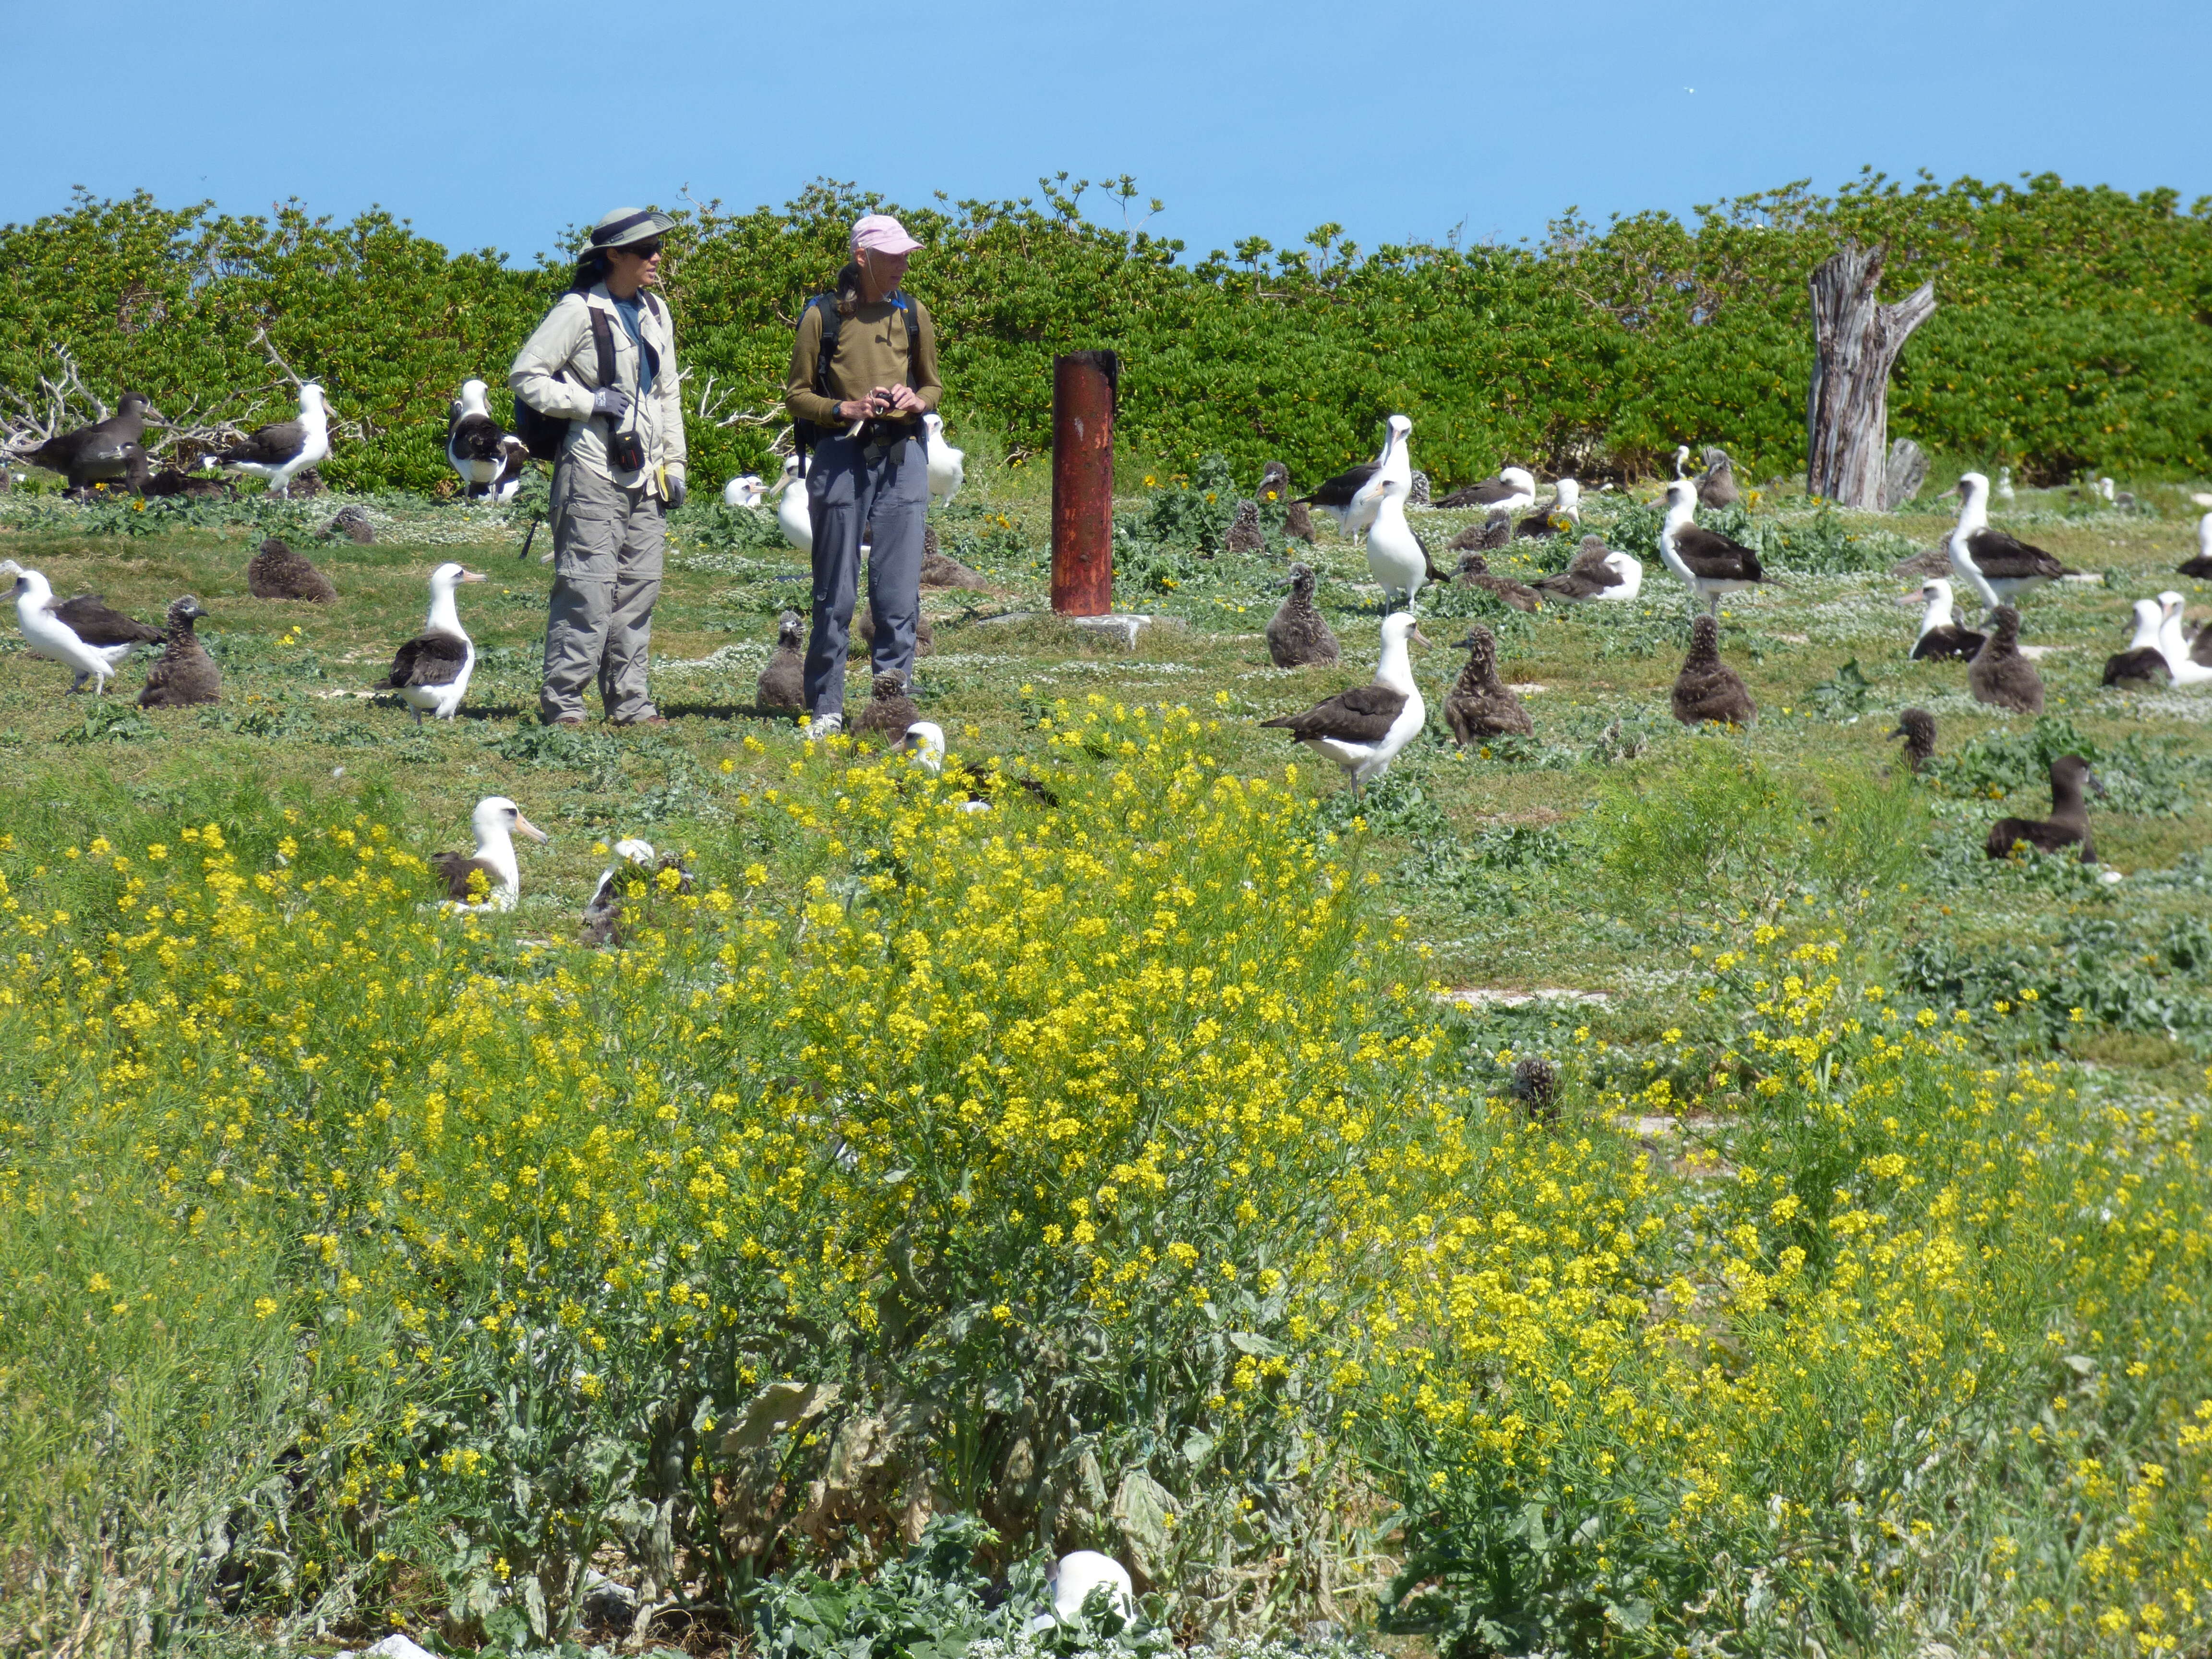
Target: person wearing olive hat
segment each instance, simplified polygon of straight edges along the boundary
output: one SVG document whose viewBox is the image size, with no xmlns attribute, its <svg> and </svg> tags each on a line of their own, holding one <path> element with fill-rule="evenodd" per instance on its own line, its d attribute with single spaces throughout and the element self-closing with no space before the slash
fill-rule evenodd
<svg viewBox="0 0 2212 1659">
<path fill-rule="evenodd" d="M 571 422 L 556 462 L 550 510 L 556 567 L 538 712 L 547 724 L 580 725 L 586 686 L 596 678 L 606 717 L 618 726 L 665 724 L 648 696 L 647 664 L 651 617 L 664 571 L 665 513 L 684 501 L 686 449 L 673 322 L 665 303 L 653 293 L 670 216 L 654 210 L 619 209 L 599 222 L 580 258 L 571 287 L 516 355 L 507 381 L 517 398 L 544 414 Z M 599 370 L 599 339 L 611 341 L 614 374 L 603 384 Z"/>
</svg>

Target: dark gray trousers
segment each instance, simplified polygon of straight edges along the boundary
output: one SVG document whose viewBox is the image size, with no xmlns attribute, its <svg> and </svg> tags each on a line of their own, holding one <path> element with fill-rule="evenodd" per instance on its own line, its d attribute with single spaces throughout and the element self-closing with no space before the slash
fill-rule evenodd
<svg viewBox="0 0 2212 1659">
<path fill-rule="evenodd" d="M 663 576 L 665 522 L 661 502 L 576 463 L 564 460 L 556 471 L 550 507 L 555 547 L 555 577 L 548 622 L 539 711 L 544 722 L 583 715 L 585 690 L 596 680 L 605 716 L 618 723 L 643 719 L 656 713 L 647 686 L 651 616 Z"/>
<path fill-rule="evenodd" d="M 804 671 L 804 695 L 810 715 L 842 711 L 848 633 L 855 602 L 862 533 L 870 528 L 869 587 L 874 626 L 872 672 L 911 675 L 920 611 L 920 580 L 928 496 L 924 445 L 912 439 L 872 452 L 853 439 L 836 436 L 816 447 L 805 482 L 813 532 L 811 624 Z"/>
</svg>

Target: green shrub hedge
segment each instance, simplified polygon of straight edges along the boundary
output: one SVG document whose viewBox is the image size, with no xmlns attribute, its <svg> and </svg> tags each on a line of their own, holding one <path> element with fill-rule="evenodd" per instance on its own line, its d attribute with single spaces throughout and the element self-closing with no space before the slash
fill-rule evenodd
<svg viewBox="0 0 2212 1659">
<path fill-rule="evenodd" d="M 1309 478 L 1370 451 L 1386 413 L 1411 413 L 1421 462 L 1440 481 L 1486 475 L 1505 460 L 1631 477 L 1659 465 L 1678 441 L 1727 443 L 1753 474 L 1799 469 L 1810 343 L 1805 277 L 1844 235 L 1887 242 L 1893 292 L 1935 276 L 1941 308 L 1905 350 L 1892 403 L 1893 428 L 1948 455 L 2012 464 L 2027 482 L 2055 482 L 2087 467 L 2144 477 L 2212 471 L 2212 197 L 2184 211 L 2171 190 L 2130 195 L 2039 175 L 2016 185 L 1897 183 L 1871 173 L 1832 198 L 1796 185 L 1698 210 L 1693 223 L 1650 212 L 1595 228 L 1569 210 L 1540 246 L 1413 245 L 1364 251 L 1325 224 L 1289 251 L 1255 238 L 1188 261 L 1182 244 L 1087 216 L 1083 181 L 1043 181 L 1042 198 L 902 208 L 924 244 L 913 283 L 940 320 L 952 427 L 1011 455 L 1048 447 L 1051 356 L 1103 344 L 1123 353 L 1123 447 L 1174 468 L 1218 451 L 1243 473 L 1276 455 Z M 271 418 L 289 401 L 258 331 L 301 373 L 320 377 L 360 435 L 344 441 L 325 471 L 344 486 L 430 488 L 441 479 L 446 404 L 470 374 L 492 381 L 565 280 L 558 261 L 512 269 L 495 250 L 453 253 L 380 210 L 339 226 L 295 203 L 264 217 L 161 205 L 144 193 L 120 201 L 80 196 L 65 213 L 0 229 L 0 388 L 26 394 L 65 347 L 102 393 L 142 386 L 163 406 Z M 705 483 L 763 463 L 774 434 L 792 321 L 840 264 L 845 226 L 877 199 L 848 185 L 817 183 L 781 210 L 688 207 L 673 237 L 668 280 L 690 370 L 695 467 Z M 1133 191 L 1126 179 L 1107 192 L 1126 210 Z"/>
</svg>

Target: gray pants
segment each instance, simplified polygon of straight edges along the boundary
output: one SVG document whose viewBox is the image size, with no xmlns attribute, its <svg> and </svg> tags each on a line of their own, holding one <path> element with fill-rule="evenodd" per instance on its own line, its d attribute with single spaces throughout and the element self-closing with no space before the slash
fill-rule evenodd
<svg viewBox="0 0 2212 1659">
<path fill-rule="evenodd" d="M 870 526 L 869 599 L 875 626 L 872 651 L 872 672 L 911 674 L 920 611 L 920 580 L 928 499 L 926 456 L 922 444 L 913 439 L 872 451 L 850 438 L 836 437 L 816 447 L 805 482 L 813 529 L 811 625 L 804 671 L 804 695 L 810 714 L 842 712 L 848 632 L 855 602 L 861 535 Z"/>
<path fill-rule="evenodd" d="M 556 470 L 550 508 L 555 549 L 555 580 L 547 629 L 539 714 L 546 721 L 583 716 L 585 688 L 596 678 L 605 716 L 620 724 L 654 714 L 647 685 L 651 614 L 664 573 L 665 526 L 663 504 L 641 489 L 627 489 L 588 465 L 564 460 Z"/>
</svg>

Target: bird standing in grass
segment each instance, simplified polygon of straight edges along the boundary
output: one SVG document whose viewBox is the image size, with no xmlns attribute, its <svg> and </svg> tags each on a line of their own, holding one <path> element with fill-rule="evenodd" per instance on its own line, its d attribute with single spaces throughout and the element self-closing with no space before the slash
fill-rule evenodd
<svg viewBox="0 0 2212 1659">
<path fill-rule="evenodd" d="M 459 398 L 450 407 L 447 455 L 450 465 L 462 481 L 468 499 L 510 500 L 519 489 L 530 457 L 526 445 L 500 427 L 489 411 L 487 384 L 478 378 L 465 381 Z"/>
<path fill-rule="evenodd" d="M 1723 595 L 1762 585 L 1782 586 L 1763 572 L 1757 551 L 1720 534 L 1696 526 L 1697 494 L 1695 482 L 1680 478 L 1668 486 L 1668 508 L 1660 535 L 1661 553 L 1668 568 L 1689 586 L 1694 595 L 1705 600 L 1708 616 L 1717 616 L 1719 601 Z"/>
<path fill-rule="evenodd" d="M 1494 735 L 1531 735 L 1534 724 L 1516 694 L 1499 680 L 1496 669 L 1496 640 L 1488 627 L 1475 623 L 1460 645 L 1469 652 L 1469 660 L 1444 700 L 1444 715 L 1461 750 Z"/>
<path fill-rule="evenodd" d="M 1995 610 L 1992 631 L 1968 668 L 1969 690 L 1978 702 L 2016 712 L 2040 714 L 2045 706 L 2044 688 L 2033 664 L 2019 650 L 2020 614 L 2010 604 L 1999 604 Z"/>
<path fill-rule="evenodd" d="M 543 844 L 550 838 L 527 820 L 515 802 L 501 795 L 483 798 L 475 809 L 471 818 L 477 845 L 472 857 L 448 852 L 434 855 L 429 861 L 445 890 L 447 906 L 457 911 L 476 913 L 511 910 L 519 898 L 520 869 L 512 836 L 519 833 Z"/>
<path fill-rule="evenodd" d="M 779 617 L 777 642 L 772 656 L 757 679 L 757 704 L 763 712 L 796 714 L 804 710 L 803 674 L 805 629 L 804 619 L 796 611 L 786 610 Z"/>
<path fill-rule="evenodd" d="M 1954 487 L 1961 500 L 1960 517 L 1946 544 L 1949 560 L 1966 589 L 1975 594 L 1990 611 L 2046 582 L 2076 574 L 2045 550 L 2025 544 L 1988 526 L 1989 480 L 1979 472 L 1966 472 Z"/>
<path fill-rule="evenodd" d="M 1382 649 L 1375 683 L 1337 694 L 1305 711 L 1261 722 L 1263 727 L 1287 730 L 1293 740 L 1335 762 L 1346 772 L 1356 794 L 1365 782 L 1382 774 L 1397 755 L 1422 729 L 1427 711 L 1410 665 L 1409 641 L 1429 645 L 1412 615 L 1401 611 L 1385 617 L 1382 627 Z"/>
<path fill-rule="evenodd" d="M 1382 507 L 1382 484 L 1393 479 L 1403 487 L 1399 494 L 1401 506 L 1411 489 L 1413 471 L 1408 447 L 1412 426 L 1409 417 L 1394 414 L 1388 420 L 1384 446 L 1376 461 L 1359 465 L 1327 480 L 1311 494 L 1295 499 L 1334 518 L 1342 533 L 1350 537 L 1372 526 Z"/>
<path fill-rule="evenodd" d="M 1993 824 L 1985 841 L 1985 853 L 1990 859 L 2004 859 L 2021 843 L 2052 854 L 2078 843 L 2081 864 L 2094 864 L 2097 859 L 2089 830 L 2083 787 L 2085 783 L 2102 797 L 2106 792 L 2083 757 L 2072 754 L 2057 757 L 2051 763 L 2049 777 L 2052 802 L 2051 817 L 2044 821 L 2007 817 Z"/>
<path fill-rule="evenodd" d="M 159 417 L 143 393 L 125 392 L 115 413 L 100 421 L 48 440 L 18 457 L 33 465 L 63 474 L 70 490 L 82 490 L 95 482 L 122 482 L 133 494 L 143 494 L 151 467 L 143 448 L 143 430 L 149 416 Z"/>
<path fill-rule="evenodd" d="M 2162 614 L 2158 643 L 2176 686 L 2212 683 L 2212 629 L 2198 629 L 2192 636 L 2185 635 L 2183 620 L 2185 597 L 2178 592 L 2167 591 L 2158 595 Z"/>
<path fill-rule="evenodd" d="M 301 473 L 314 466 L 331 453 L 328 427 L 334 413 L 320 386 L 311 381 L 300 387 L 300 416 L 295 420 L 267 424 L 258 428 L 240 443 L 207 457 L 208 466 L 223 465 L 266 480 L 270 494 L 289 498 L 290 483 Z"/>
<path fill-rule="evenodd" d="M 1672 690 L 1672 708 L 1675 718 L 1687 726 L 1707 722 L 1747 726 L 1756 716 L 1756 707 L 1741 679 L 1719 659 L 1717 621 L 1709 615 L 1694 620 L 1689 652 Z"/>
<path fill-rule="evenodd" d="M 1311 568 L 1300 562 L 1292 564 L 1285 581 L 1291 592 L 1268 624 L 1266 634 L 1271 660 L 1276 667 L 1287 669 L 1336 663 L 1340 658 L 1338 641 L 1313 601 L 1316 577 Z"/>
<path fill-rule="evenodd" d="M 58 601 L 45 574 L 8 561 L 0 564 L 0 573 L 15 576 L 14 596 L 21 629 L 30 653 L 72 669 L 75 677 L 68 690 L 76 692 L 88 678 L 95 682 L 95 696 L 103 696 L 106 681 L 139 644 L 161 641 L 163 633 L 108 608 L 98 594 L 88 593 Z"/>
<path fill-rule="evenodd" d="M 1892 738 L 1902 738 L 1905 741 L 1904 755 L 1910 770 L 1917 774 L 1935 757 L 1936 741 L 1936 726 L 1933 716 L 1928 711 L 1917 708 L 1907 708 L 1900 712 L 1898 726 L 1887 735 Z"/>
<path fill-rule="evenodd" d="M 151 665 L 137 702 L 142 707 L 179 707 L 216 702 L 221 696 L 220 670 L 194 633 L 194 622 L 208 614 L 189 593 L 173 601 L 167 612 L 166 645 L 161 657 Z"/>
<path fill-rule="evenodd" d="M 1717 447 L 1708 446 L 1703 452 L 1707 468 L 1697 481 L 1697 494 L 1700 506 L 1717 510 L 1735 505 L 1741 497 L 1733 474 L 1732 461 L 1724 451 Z"/>
<path fill-rule="evenodd" d="M 453 592 L 458 585 L 488 581 L 489 577 L 450 562 L 439 566 L 429 577 L 430 599 L 424 630 L 400 645 L 385 684 L 410 707 L 418 726 L 428 712 L 441 720 L 453 720 L 461 704 L 473 669 L 476 654 L 473 643 L 459 622 Z"/>
<path fill-rule="evenodd" d="M 802 464 L 798 455 L 786 457 L 781 474 L 768 492 L 777 498 L 776 514 L 779 526 L 788 544 L 800 551 L 811 554 L 813 540 L 812 522 Z"/>
<path fill-rule="evenodd" d="M 964 452 L 949 446 L 945 438 L 943 418 L 932 410 L 924 415 L 928 491 L 931 507 L 949 507 L 964 482 Z"/>
<path fill-rule="evenodd" d="M 1381 484 L 1381 501 L 1367 534 L 1366 554 L 1370 574 L 1382 588 L 1385 608 L 1395 604 L 1395 595 L 1402 594 L 1408 608 L 1423 583 L 1444 579 L 1430 560 L 1426 548 L 1410 525 L 1404 508 L 1408 485 L 1402 478 L 1389 476 Z"/>
</svg>

